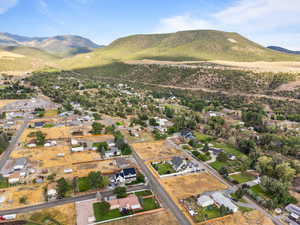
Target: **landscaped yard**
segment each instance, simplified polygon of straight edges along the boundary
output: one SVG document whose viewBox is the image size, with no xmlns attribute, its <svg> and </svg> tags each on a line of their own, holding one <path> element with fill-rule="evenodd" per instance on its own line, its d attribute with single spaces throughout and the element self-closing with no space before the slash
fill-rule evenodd
<svg viewBox="0 0 300 225">
<path fill-rule="evenodd" d="M 216 161 L 214 162 L 209 164 L 210 166 L 214 168 L 214 169 L 218 171 L 223 167 L 227 166 L 228 165 L 227 162 L 224 162 Z"/>
<path fill-rule="evenodd" d="M 265 192 L 259 184 L 256 185 L 251 187 L 250 190 L 256 194 L 257 195 L 263 198 L 269 198 L 268 193 Z"/>
<path fill-rule="evenodd" d="M 171 165 L 172 164 L 166 163 L 161 163 L 157 164 L 154 164 L 153 166 L 157 171 L 160 175 L 171 174 L 176 172 Z"/>
<path fill-rule="evenodd" d="M 102 221 L 116 218 L 121 217 L 122 217 L 121 213 L 120 213 L 119 209 L 110 210 L 108 209 L 107 208 L 104 202 L 98 202 L 93 204 L 94 212 L 95 217 L 97 222 L 98 222 Z"/>
<path fill-rule="evenodd" d="M 206 208 L 201 208 L 198 212 L 198 214 L 194 216 L 194 217 L 197 222 L 201 222 L 207 220 L 220 217 L 221 215 L 220 209 L 217 206 L 213 205 L 212 206 L 204 207 Z"/>
<path fill-rule="evenodd" d="M 203 134 L 198 132 L 194 132 L 194 134 L 197 139 L 198 140 L 202 142 L 209 142 L 213 140 L 215 138 L 209 135 Z"/>
<path fill-rule="evenodd" d="M 79 192 L 83 192 L 88 190 L 90 189 L 90 185 L 88 177 L 81 177 L 77 179 L 78 188 Z"/>
<path fill-rule="evenodd" d="M 243 156 L 247 156 L 245 154 L 231 146 L 224 143 L 213 142 L 214 147 L 222 149 L 227 153 L 234 155 L 237 157 Z"/>
<path fill-rule="evenodd" d="M 141 211 L 146 211 L 155 209 L 159 208 L 159 204 L 157 203 L 156 199 L 152 197 L 153 198 L 148 198 L 141 200 L 142 206 L 143 206 L 143 210 Z"/>
<path fill-rule="evenodd" d="M 2 188 L 6 188 L 9 187 L 9 184 L 7 179 L 5 178 L 4 178 L 0 180 L 0 189 Z"/>
<path fill-rule="evenodd" d="M 149 190 L 146 190 L 144 191 L 135 192 L 134 194 L 138 196 L 149 196 L 154 194 Z"/>
<path fill-rule="evenodd" d="M 242 173 L 236 174 L 233 175 L 231 175 L 229 176 L 240 184 L 243 183 L 253 180 L 257 179 L 256 178 L 256 177 L 246 172 Z"/>
</svg>

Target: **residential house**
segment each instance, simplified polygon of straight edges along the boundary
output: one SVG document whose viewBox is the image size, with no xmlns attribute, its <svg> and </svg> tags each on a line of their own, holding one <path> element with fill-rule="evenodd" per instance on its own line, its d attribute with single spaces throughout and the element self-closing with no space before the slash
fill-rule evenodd
<svg viewBox="0 0 300 225">
<path fill-rule="evenodd" d="M 214 204 L 214 200 L 210 197 L 207 195 L 201 195 L 197 200 L 197 204 L 202 207 L 206 207 Z"/>
<path fill-rule="evenodd" d="M 115 182 L 123 184 L 121 183 L 130 183 L 136 180 L 137 176 L 135 168 L 128 168 L 124 169 L 120 172 L 115 175 Z"/>
<path fill-rule="evenodd" d="M 211 195 L 211 196 L 216 203 L 220 206 L 222 206 L 222 205 L 228 208 L 233 212 L 237 212 L 239 207 L 234 204 L 232 202 L 229 198 L 225 197 L 222 193 L 218 192 L 216 192 Z"/>
<path fill-rule="evenodd" d="M 34 125 L 35 128 L 42 128 L 43 127 L 45 123 L 43 122 L 35 122 Z"/>
<path fill-rule="evenodd" d="M 121 151 L 116 147 L 112 147 L 112 148 L 109 149 L 111 150 L 105 151 L 104 155 L 105 153 L 105 158 L 110 158 L 112 157 L 121 155 Z"/>
<path fill-rule="evenodd" d="M 171 164 L 174 170 L 177 172 L 181 170 L 182 170 L 183 167 L 186 166 L 186 161 L 180 157 L 174 156 L 176 157 L 172 157 L 171 162 Z"/>
<path fill-rule="evenodd" d="M 116 199 L 108 201 L 109 205 L 110 203 L 110 208 L 111 210 L 116 209 L 120 209 L 120 210 L 124 209 L 136 211 L 137 210 L 141 210 L 143 209 L 141 205 L 137 196 L 133 194 L 132 194 L 125 198 Z"/>
<path fill-rule="evenodd" d="M 9 176 L 8 181 L 9 184 L 15 184 L 20 182 L 20 172 L 15 172 Z"/>
<path fill-rule="evenodd" d="M 20 170 L 25 168 L 27 164 L 27 159 L 25 158 L 17 158 L 15 161 L 15 163 L 13 169 L 16 170 Z"/>
<path fill-rule="evenodd" d="M 194 139 L 195 138 L 191 130 L 189 129 L 183 129 L 181 132 L 181 136 L 182 136 L 186 139 Z"/>
</svg>

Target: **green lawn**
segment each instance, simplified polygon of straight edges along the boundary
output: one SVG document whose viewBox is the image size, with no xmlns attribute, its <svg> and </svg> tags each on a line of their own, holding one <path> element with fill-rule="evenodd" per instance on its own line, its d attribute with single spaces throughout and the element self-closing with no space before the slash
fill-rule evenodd
<svg viewBox="0 0 300 225">
<path fill-rule="evenodd" d="M 251 187 L 250 190 L 259 196 L 263 198 L 268 198 L 271 197 L 267 195 L 269 194 L 265 192 L 259 184 L 256 185 Z"/>
<path fill-rule="evenodd" d="M 239 210 L 244 213 L 244 212 L 248 212 L 254 210 L 251 208 L 240 206 L 239 206 Z"/>
<path fill-rule="evenodd" d="M 221 143 L 213 142 L 214 147 L 224 149 L 224 151 L 228 153 L 236 156 L 237 157 L 246 156 L 246 155 L 233 147 L 224 143 Z"/>
<path fill-rule="evenodd" d="M 215 138 L 209 135 L 203 134 L 199 132 L 194 132 L 194 134 L 197 139 L 198 140 L 202 142 L 209 142 L 213 140 Z"/>
<path fill-rule="evenodd" d="M 81 177 L 77 179 L 77 183 L 79 192 L 83 192 L 89 190 L 91 187 L 90 186 L 88 177 Z"/>
<path fill-rule="evenodd" d="M 214 168 L 214 169 L 218 171 L 223 167 L 228 165 L 227 162 L 224 162 L 216 161 L 214 162 L 209 164 L 210 166 Z"/>
<path fill-rule="evenodd" d="M 194 215 L 196 216 L 194 217 L 197 222 L 201 222 L 207 220 L 220 217 L 221 215 L 220 210 L 217 206 L 213 205 L 211 206 L 210 206 L 203 208 L 198 211 L 198 215 Z"/>
<path fill-rule="evenodd" d="M 176 172 L 169 163 L 161 163 L 157 164 L 153 165 L 153 166 L 157 171 L 160 175 L 171 174 Z"/>
<path fill-rule="evenodd" d="M 44 124 L 43 128 L 51 128 L 55 126 L 56 125 L 52 124 L 48 123 L 49 124 Z"/>
<path fill-rule="evenodd" d="M 242 173 L 236 174 L 233 175 L 231 175 L 229 176 L 240 184 L 243 183 L 253 180 L 257 179 L 256 178 L 256 177 L 246 172 Z"/>
<path fill-rule="evenodd" d="M 138 196 L 149 196 L 154 194 L 149 190 L 145 190 L 143 191 L 135 192 L 134 194 Z"/>
<path fill-rule="evenodd" d="M 9 187 L 9 184 L 7 179 L 6 178 L 2 178 L 4 179 L 0 180 L 0 189 L 2 188 L 6 188 Z"/>
<path fill-rule="evenodd" d="M 155 209 L 159 208 L 159 204 L 156 202 L 155 198 L 148 198 L 141 200 L 141 202 L 143 207 L 143 211 L 146 211 Z"/>
<path fill-rule="evenodd" d="M 103 221 L 116 218 L 122 217 L 121 213 L 120 213 L 119 209 L 109 210 L 108 211 L 104 210 L 103 202 L 98 202 L 93 204 L 94 214 L 97 222 Z"/>
</svg>

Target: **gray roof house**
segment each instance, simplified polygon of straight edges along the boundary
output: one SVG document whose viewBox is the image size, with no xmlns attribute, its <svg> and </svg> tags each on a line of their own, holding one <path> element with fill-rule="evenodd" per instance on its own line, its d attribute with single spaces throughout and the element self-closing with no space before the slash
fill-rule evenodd
<svg viewBox="0 0 300 225">
<path fill-rule="evenodd" d="M 290 212 L 291 213 L 298 214 L 296 215 L 300 216 L 300 207 L 297 206 L 293 204 L 290 204 L 285 207 L 286 211 Z"/>
<path fill-rule="evenodd" d="M 15 160 L 14 169 L 15 170 L 19 170 L 23 169 L 26 165 L 27 163 L 27 159 L 25 158 L 18 158 Z"/>
<path fill-rule="evenodd" d="M 180 157 L 175 156 L 175 158 L 174 156 L 171 160 L 172 165 L 174 170 L 179 171 L 181 168 L 182 170 L 182 167 L 186 165 L 186 164 L 185 160 Z"/>
</svg>

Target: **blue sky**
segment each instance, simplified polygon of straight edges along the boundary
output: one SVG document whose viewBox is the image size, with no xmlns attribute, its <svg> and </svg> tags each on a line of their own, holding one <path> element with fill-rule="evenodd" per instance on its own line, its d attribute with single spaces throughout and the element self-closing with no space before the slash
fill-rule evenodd
<svg viewBox="0 0 300 225">
<path fill-rule="evenodd" d="M 29 36 L 50 36 L 62 34 L 74 34 L 87 37 L 99 44 L 107 44 L 117 38 L 131 34 L 146 33 L 158 33 L 173 32 L 181 30 L 200 29 L 214 29 L 237 32 L 263 45 L 278 45 L 300 51 L 300 0 L 31 0 L 0 0 L 0 31 Z"/>
</svg>

